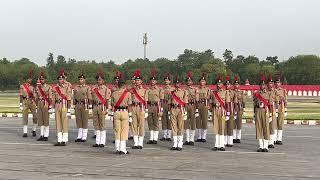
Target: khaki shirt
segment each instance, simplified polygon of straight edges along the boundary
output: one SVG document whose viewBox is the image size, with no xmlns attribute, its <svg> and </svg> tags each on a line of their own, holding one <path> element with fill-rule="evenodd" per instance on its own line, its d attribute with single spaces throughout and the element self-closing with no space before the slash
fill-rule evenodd
<svg viewBox="0 0 320 180">
<path fill-rule="evenodd" d="M 37 85 L 36 88 L 36 93 L 37 101 L 41 99 L 44 99 L 41 94 L 39 88 L 40 85 L 43 92 L 44 92 L 45 96 L 47 96 L 49 101 L 51 101 L 52 97 L 52 90 L 51 86 L 45 83 L 46 84 Z"/>
<path fill-rule="evenodd" d="M 280 87 L 275 89 L 276 95 L 275 103 L 276 101 L 276 103 L 280 104 L 284 103 L 283 104 L 286 108 L 287 104 L 287 94 L 286 90 Z"/>
<path fill-rule="evenodd" d="M 243 91 L 239 90 L 234 90 L 234 97 L 233 101 L 237 106 L 238 104 L 240 108 L 245 108 L 245 95 Z"/>
<path fill-rule="evenodd" d="M 32 97 L 29 97 L 29 95 L 25 88 L 24 89 L 24 85 L 21 85 L 19 90 L 20 94 L 20 96 L 22 96 L 24 98 L 32 98 Z M 36 97 L 35 90 L 35 89 L 31 84 L 27 84 L 27 86 L 32 94 L 33 94 L 33 97 L 34 98 Z"/>
<path fill-rule="evenodd" d="M 163 87 L 161 91 L 160 98 L 162 100 L 164 100 L 168 102 L 170 98 L 171 94 L 171 92 L 175 90 L 176 89 L 171 86 L 171 85 L 167 85 Z"/>
<path fill-rule="evenodd" d="M 141 86 L 142 87 L 134 87 L 134 88 L 140 96 L 142 99 L 146 101 L 148 98 L 148 96 L 147 89 L 146 89 Z M 132 93 L 131 92 L 132 96 L 132 102 L 135 103 L 141 103 L 139 100 L 133 92 L 134 91 L 131 91 Z"/>
<path fill-rule="evenodd" d="M 219 89 L 221 90 L 217 90 L 213 92 L 211 96 L 212 102 L 214 106 L 219 107 L 221 106 L 218 100 L 214 95 L 214 92 L 217 92 L 218 94 L 218 95 L 225 104 L 225 106 L 227 102 L 228 103 L 232 102 L 232 92 L 229 90 Z"/>
<path fill-rule="evenodd" d="M 111 94 L 111 90 L 104 85 L 97 85 L 93 86 L 91 93 L 92 91 L 92 98 L 93 104 L 97 104 L 101 103 L 101 102 L 97 95 L 96 94 L 95 89 L 98 89 L 98 91 L 104 99 L 108 102 L 109 98 L 110 100 Z"/>
<path fill-rule="evenodd" d="M 270 104 L 268 105 L 272 105 L 273 101 L 272 91 L 271 93 L 267 90 L 260 90 L 258 91 L 263 98 Z M 253 98 L 254 106 L 255 108 L 263 106 L 264 108 L 264 104 L 257 98 L 255 94 L 254 94 Z"/>
<path fill-rule="evenodd" d="M 121 102 L 119 106 L 126 107 L 130 106 L 132 104 L 132 100 L 131 93 L 125 88 L 118 88 L 114 90 L 111 95 L 111 105 L 113 106 L 117 103 L 124 91 L 127 91 L 127 93 L 122 102 Z"/>
<path fill-rule="evenodd" d="M 198 89 L 196 87 L 188 86 L 186 89 L 186 90 L 188 94 L 188 101 L 191 102 L 195 103 L 195 102 L 199 100 L 199 96 Z"/>
<path fill-rule="evenodd" d="M 174 92 L 178 98 L 184 102 L 184 103 L 188 103 L 188 95 L 187 91 L 181 88 L 177 88 L 179 89 L 175 89 Z M 178 105 L 180 104 L 173 98 L 172 93 L 169 98 L 169 104 Z"/>
<path fill-rule="evenodd" d="M 147 90 L 147 94 L 148 98 L 147 101 L 150 102 L 159 102 L 160 100 L 161 90 L 162 89 L 157 86 L 152 87 L 152 86 Z"/>
<path fill-rule="evenodd" d="M 198 89 L 199 99 L 200 100 L 210 99 L 211 90 L 207 87 L 205 86 L 201 87 L 201 85 Z"/>
<path fill-rule="evenodd" d="M 88 85 L 84 84 L 85 85 L 79 85 L 75 86 L 74 91 L 74 100 L 76 101 L 80 101 L 89 100 L 89 102 L 92 98 L 92 95 L 90 87 Z"/>
<path fill-rule="evenodd" d="M 57 101 L 62 100 L 62 96 L 61 98 L 60 96 L 56 90 L 56 87 L 60 87 L 60 90 L 62 94 L 66 96 L 67 100 L 70 101 L 71 99 L 71 89 L 68 85 L 64 84 L 61 85 L 61 86 L 58 84 L 53 88 L 52 93 L 53 97 L 52 95 L 53 100 Z"/>
</svg>

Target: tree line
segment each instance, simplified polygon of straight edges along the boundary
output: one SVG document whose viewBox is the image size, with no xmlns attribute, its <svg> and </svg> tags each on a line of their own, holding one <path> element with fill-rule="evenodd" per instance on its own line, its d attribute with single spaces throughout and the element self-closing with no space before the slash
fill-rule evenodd
<svg viewBox="0 0 320 180">
<path fill-rule="evenodd" d="M 212 50 L 198 51 L 194 51 L 186 48 L 183 53 L 179 55 L 176 59 L 159 58 L 152 61 L 148 59 L 139 58 L 134 60 L 130 59 L 120 65 L 111 60 L 104 62 L 97 62 L 94 60 L 77 60 L 73 58 L 67 58 L 62 55 L 57 55 L 56 59 L 51 52 L 47 57 L 45 66 L 39 66 L 27 58 L 22 58 L 18 60 L 9 60 L 5 58 L 0 59 L 0 90 L 14 90 L 18 88 L 19 84 L 23 83 L 28 76 L 29 69 L 33 70 L 33 77 L 34 84 L 41 71 L 47 74 L 47 83 L 55 83 L 60 70 L 63 68 L 67 74 L 68 80 L 72 83 L 77 83 L 79 73 L 84 72 L 86 76 L 87 83 L 95 83 L 95 76 L 99 68 L 102 68 L 105 79 L 107 83 L 112 83 L 115 72 L 118 71 L 122 72 L 124 78 L 128 80 L 136 69 L 140 69 L 144 80 L 148 82 L 153 68 L 156 72 L 157 78 L 162 80 L 167 73 L 171 73 L 171 79 L 177 75 L 181 78 L 185 78 L 188 71 L 192 71 L 193 77 L 196 81 L 205 73 L 209 84 L 214 84 L 219 74 L 223 77 L 227 74 L 232 81 L 236 73 L 243 84 L 246 79 L 250 80 L 250 84 L 256 84 L 260 81 L 261 74 L 266 74 L 267 78 L 271 73 L 274 77 L 280 75 L 283 82 L 287 84 L 320 84 L 320 57 L 316 55 L 299 55 L 291 57 L 287 60 L 279 61 L 278 56 L 269 56 L 264 59 L 260 59 L 255 56 L 246 56 L 240 55 L 234 56 L 231 50 L 226 49 L 221 58 L 217 58 Z"/>
</svg>

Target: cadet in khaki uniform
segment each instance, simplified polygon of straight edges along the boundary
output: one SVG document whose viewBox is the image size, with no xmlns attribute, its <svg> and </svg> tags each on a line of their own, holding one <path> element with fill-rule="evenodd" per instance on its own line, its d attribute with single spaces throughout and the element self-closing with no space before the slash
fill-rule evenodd
<svg viewBox="0 0 320 180">
<path fill-rule="evenodd" d="M 221 151 L 225 151 L 225 129 L 226 121 L 230 121 L 231 109 L 231 98 L 230 91 L 224 90 L 222 80 L 220 75 L 219 74 L 217 81 L 217 90 L 212 93 L 211 98 L 213 110 L 213 132 L 215 135 L 215 145 L 213 149 L 211 150 L 217 151 L 217 150 Z"/>
<path fill-rule="evenodd" d="M 253 96 L 254 112 L 254 117 L 256 128 L 256 138 L 258 139 L 259 143 L 259 147 L 258 152 L 268 152 L 268 142 L 270 139 L 270 135 L 269 124 L 272 120 L 272 109 L 269 108 L 269 105 L 272 104 L 272 100 L 270 98 L 270 93 L 267 91 L 265 83 L 266 79 L 264 75 L 263 75 L 259 84 L 260 84 L 260 90 L 256 92 Z"/>
<path fill-rule="evenodd" d="M 142 149 L 143 147 L 143 141 L 145 133 L 144 124 L 145 126 L 145 120 L 148 116 L 148 110 L 147 106 L 146 101 L 148 98 L 147 89 L 143 88 L 142 83 L 142 78 L 139 70 L 137 70 L 135 75 L 136 87 L 132 89 L 132 112 L 133 122 L 132 120 L 133 131 L 134 145 L 131 149 Z"/>
<path fill-rule="evenodd" d="M 64 76 L 62 72 L 60 72 L 60 74 L 57 79 L 58 79 L 58 83 L 53 89 L 53 104 L 55 108 L 56 129 L 57 133 L 57 142 L 54 146 L 65 146 L 68 141 L 68 121 L 67 112 L 70 112 L 71 102 L 71 91 L 70 86 L 64 83 Z"/>
<path fill-rule="evenodd" d="M 132 84 L 128 85 L 128 90 L 131 91 L 133 87 L 134 88 L 136 86 L 135 79 L 135 73 L 133 73 L 133 75 L 131 77 L 130 83 Z M 133 136 L 132 132 L 133 132 L 132 122 L 129 122 L 129 131 L 128 138 L 129 140 L 133 140 Z"/>
<path fill-rule="evenodd" d="M 92 89 L 92 95 L 93 115 L 93 121 L 95 121 L 95 128 L 94 126 L 96 133 L 96 144 L 93 145 L 93 147 L 104 147 L 106 142 L 106 131 L 105 120 L 106 114 L 108 109 L 111 109 L 110 102 L 111 90 L 107 88 L 104 84 L 103 75 L 101 70 L 100 69 L 96 77 L 97 83 Z"/>
<path fill-rule="evenodd" d="M 170 120 L 170 116 L 169 105 L 168 103 L 170 95 L 171 97 L 171 93 L 174 89 L 170 84 L 171 82 L 170 75 L 168 72 L 166 76 L 164 79 L 164 87 L 162 88 L 161 95 L 161 102 L 163 109 L 161 109 L 162 115 L 161 119 L 162 123 L 163 137 L 159 140 L 162 141 L 171 141 L 171 136 L 172 130 Z"/>
<path fill-rule="evenodd" d="M 238 76 L 236 76 L 234 82 L 234 94 L 235 92 L 234 101 L 234 114 L 235 122 L 233 132 L 233 143 L 241 143 L 241 136 L 242 122 L 242 118 L 243 114 L 245 111 L 245 93 L 238 88 L 240 88 L 240 84 Z"/>
<path fill-rule="evenodd" d="M 175 89 L 176 90 L 172 91 L 170 98 L 169 96 L 170 112 L 170 114 L 171 124 L 173 136 L 173 145 L 171 149 L 169 150 L 176 150 L 180 151 L 182 150 L 183 140 L 184 122 L 187 118 L 187 113 L 185 109 L 185 104 L 188 103 L 188 96 L 187 91 L 181 88 L 181 81 L 176 77 L 175 85 Z"/>
<path fill-rule="evenodd" d="M 234 97 L 234 92 L 231 88 L 231 84 L 228 76 L 226 76 L 225 79 L 225 85 L 227 93 L 230 97 L 230 103 L 228 98 L 227 102 L 228 104 L 226 105 L 230 104 L 230 120 L 226 121 L 225 132 L 225 143 L 226 147 L 233 147 L 233 137 L 234 121 L 234 107 L 233 103 Z"/>
<path fill-rule="evenodd" d="M 268 92 L 270 97 L 269 98 L 272 103 L 271 105 L 270 103 L 270 108 L 273 113 L 272 114 L 272 121 L 269 123 L 270 137 L 268 148 L 274 148 L 274 142 L 276 141 L 276 137 L 275 133 L 277 125 L 276 113 L 274 104 L 276 97 L 276 92 L 274 88 L 274 82 L 272 78 L 272 74 L 271 76 L 270 74 L 268 82 L 267 89 Z"/>
<path fill-rule="evenodd" d="M 115 144 L 116 154 L 129 154 L 129 153 L 126 149 L 126 142 L 128 139 L 129 123 L 129 119 L 132 119 L 132 114 L 128 111 L 130 110 L 129 108 L 132 102 L 131 95 L 131 94 L 126 87 L 123 87 L 124 83 L 121 79 L 121 74 L 117 74 L 118 84 L 118 88 L 113 91 L 111 97 L 111 105 L 113 108 L 113 110 L 111 114 L 111 118 L 114 122 Z"/>
<path fill-rule="evenodd" d="M 207 128 L 208 118 L 209 102 L 211 90 L 206 86 L 206 81 L 205 74 L 203 74 L 199 81 L 200 82 L 200 86 L 198 90 L 199 98 L 197 105 L 199 112 L 199 116 L 196 121 L 196 126 L 198 133 L 198 140 L 197 138 L 196 142 L 206 142 Z"/>
<path fill-rule="evenodd" d="M 20 107 L 18 107 L 22 110 L 23 130 L 23 137 L 27 137 L 28 123 L 28 118 L 29 110 L 30 110 L 33 116 L 33 120 L 32 135 L 34 138 L 36 135 L 37 119 L 36 106 L 35 97 L 36 97 L 34 88 L 31 84 L 32 78 L 32 70 L 30 70 L 28 76 L 29 74 L 29 76 L 25 83 L 21 85 L 19 90 L 20 96 Z"/>
<path fill-rule="evenodd" d="M 74 142 L 86 142 L 87 138 L 88 130 L 88 122 L 89 110 L 92 111 L 92 106 L 91 102 L 92 100 L 92 96 L 90 87 L 85 84 L 85 76 L 82 71 L 82 73 L 78 76 L 79 81 L 79 85 L 75 86 L 74 91 L 74 101 L 75 109 L 76 123 L 78 130 L 78 134 L 77 138 Z"/>
<path fill-rule="evenodd" d="M 185 122 L 185 126 L 186 140 L 184 143 L 184 145 L 194 145 L 194 141 L 196 125 L 196 118 L 199 117 L 199 112 L 197 108 L 196 107 L 196 102 L 198 101 L 199 97 L 199 95 L 197 91 L 197 88 L 192 86 L 193 85 L 193 81 L 191 72 L 188 72 L 186 82 L 187 80 L 187 86 L 186 90 L 188 95 L 188 102 L 186 105 L 187 116 L 187 120 Z"/>
<path fill-rule="evenodd" d="M 147 101 L 148 111 L 148 119 L 147 117 L 149 132 L 150 130 L 150 138 L 147 144 L 157 144 L 159 132 L 159 118 L 161 114 L 161 109 L 160 98 L 161 90 L 157 85 L 156 75 L 154 69 L 152 72 L 152 76 L 150 79 L 151 83 L 149 84 L 151 85 L 147 92 L 147 97 L 148 97 Z"/>
<path fill-rule="evenodd" d="M 276 80 L 276 84 L 275 88 L 276 94 L 276 102 L 275 102 L 277 117 L 277 128 L 275 133 L 276 137 L 276 144 L 278 145 L 282 145 L 282 138 L 284 123 L 284 119 L 286 118 L 287 114 L 287 91 L 281 87 L 281 82 L 280 75 Z"/>
<path fill-rule="evenodd" d="M 40 127 L 40 138 L 36 141 L 48 141 L 49 131 L 49 111 L 52 107 L 52 90 L 51 86 L 46 83 L 45 75 L 42 71 L 37 82 L 36 94 L 38 122 L 38 126 Z"/>
</svg>

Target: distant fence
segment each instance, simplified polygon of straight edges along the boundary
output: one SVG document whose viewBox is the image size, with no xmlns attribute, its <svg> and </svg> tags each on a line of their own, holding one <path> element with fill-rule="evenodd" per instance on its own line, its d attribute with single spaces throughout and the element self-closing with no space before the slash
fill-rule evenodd
<svg viewBox="0 0 320 180">
<path fill-rule="evenodd" d="M 282 85 L 281 87 L 287 90 L 288 96 L 320 96 L 320 85 Z M 255 91 L 259 90 L 259 85 L 242 85 L 241 84 L 240 89 L 246 91 L 248 96 L 251 96 Z M 209 85 L 209 88 L 213 90 L 217 89 L 216 88 L 216 85 Z M 109 87 L 113 86 L 111 84 L 107 84 L 108 88 Z M 149 85 L 145 85 L 146 88 Z M 53 86 L 54 86 L 54 84 L 50 85 Z"/>
</svg>

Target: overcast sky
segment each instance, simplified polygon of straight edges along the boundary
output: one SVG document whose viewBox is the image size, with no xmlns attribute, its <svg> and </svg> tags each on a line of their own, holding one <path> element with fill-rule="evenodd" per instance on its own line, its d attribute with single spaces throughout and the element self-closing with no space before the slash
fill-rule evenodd
<svg viewBox="0 0 320 180">
<path fill-rule="evenodd" d="M 235 55 L 255 55 L 261 58 L 278 55 L 281 60 L 299 54 L 320 54 L 320 0 L 202 0 L 56 0 L 0 0 L 0 57 L 6 57 L 10 59 L 19 59 L 26 56 L 39 64 L 44 65 L 49 52 L 53 52 L 55 56 L 60 54 L 68 58 L 74 58 L 83 60 L 94 59 L 98 61 L 113 59 L 116 63 L 121 63 L 130 58 L 134 59 L 143 56 L 142 36 L 145 31 L 149 36 L 148 51 L 147 55 L 151 61 L 159 57 L 176 58 L 185 49 L 200 50 L 212 49 L 217 57 L 222 57 L 222 53 L 226 48 L 232 50 Z"/>
</svg>

